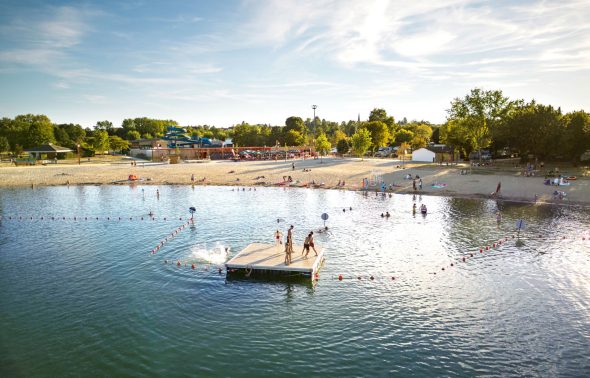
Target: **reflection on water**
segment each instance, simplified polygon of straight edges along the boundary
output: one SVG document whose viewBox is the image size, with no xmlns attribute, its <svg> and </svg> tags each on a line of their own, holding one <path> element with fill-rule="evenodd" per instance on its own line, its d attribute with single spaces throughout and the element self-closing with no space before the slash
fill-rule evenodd
<svg viewBox="0 0 590 378">
<path fill-rule="evenodd" d="M 546 375 L 547 370 L 559 375 L 580 376 L 590 375 L 590 271 L 588 230 L 590 212 L 584 208 L 407 195 L 365 196 L 353 192 L 274 188 L 240 191 L 222 187 L 89 186 L 41 188 L 33 190 L 0 189 L 0 313 L 1 376 L 126 375 L 141 376 L 170 375 L 215 376 L 337 375 L 356 376 L 413 375 L 423 376 Z M 300 244 L 309 231 L 323 228 L 322 213 L 328 213 L 329 233 L 315 235 L 316 244 L 326 248 L 326 262 L 317 283 L 247 279 L 219 274 L 216 267 L 254 241 L 272 243 L 277 226 L 284 234 L 292 223 L 295 242 Z M 152 248 L 187 221 L 190 206 L 197 208 L 195 223 L 166 241 L 155 255 Z M 428 216 L 412 214 L 412 204 L 427 204 Z M 513 237 L 518 219 L 527 223 L 519 238 Z M 186 265 L 164 264 L 164 260 L 190 262 Z M 504 242 L 489 250 L 484 249 L 500 239 Z M 146 216 L 152 210 L 157 220 Z"/>
</svg>

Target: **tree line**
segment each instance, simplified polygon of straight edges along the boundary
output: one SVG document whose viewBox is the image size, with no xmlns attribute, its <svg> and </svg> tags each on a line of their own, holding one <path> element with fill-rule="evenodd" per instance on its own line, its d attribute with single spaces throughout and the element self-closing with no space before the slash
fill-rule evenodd
<svg viewBox="0 0 590 378">
<path fill-rule="evenodd" d="M 228 128 L 222 128 L 206 125 L 184 126 L 189 136 L 224 140 L 231 137 L 235 146 L 311 146 L 325 154 L 334 146 L 342 154 L 350 152 L 362 157 L 367 151 L 375 152 L 381 146 L 401 146 L 405 149 L 415 149 L 426 146 L 429 142 L 444 143 L 458 150 L 466 157 L 472 152 L 487 149 L 498 155 L 515 152 L 524 158 L 530 155 L 543 159 L 566 159 L 577 162 L 581 155 L 590 148 L 590 115 L 583 110 L 562 114 L 561 109 L 531 101 L 509 99 L 499 90 L 484 90 L 475 88 L 462 98 L 455 98 L 447 111 L 447 121 L 440 126 L 424 121 L 409 121 L 404 118 L 397 122 L 383 108 L 376 108 L 371 111 L 367 120 L 353 120 L 338 122 L 292 116 L 287 118 L 284 125 L 252 124 L 242 122 Z M 175 120 L 161 120 L 144 117 L 124 119 L 120 127 L 116 127 L 109 121 L 99 121 L 91 128 L 84 128 L 77 124 L 53 124 L 47 116 L 27 114 L 0 120 L 0 152 L 12 152 L 16 154 L 25 149 L 49 142 L 74 149 L 79 145 L 87 155 L 106 151 L 123 151 L 128 149 L 131 140 L 163 137 L 168 126 L 179 126 Z"/>
</svg>

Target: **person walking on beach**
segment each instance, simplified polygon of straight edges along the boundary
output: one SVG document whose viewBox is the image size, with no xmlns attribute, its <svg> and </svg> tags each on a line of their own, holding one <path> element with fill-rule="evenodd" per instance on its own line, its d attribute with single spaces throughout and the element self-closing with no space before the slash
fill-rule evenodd
<svg viewBox="0 0 590 378">
<path fill-rule="evenodd" d="M 292 169 L 294 172 L 295 169 L 295 165 L 293 161 L 292 163 Z"/>
<path fill-rule="evenodd" d="M 288 231 L 287 235 L 287 239 L 285 245 L 285 265 L 289 265 L 291 262 L 291 256 L 293 251 L 292 238 L 292 231 L 294 227 L 295 226 L 291 225 Z"/>
<path fill-rule="evenodd" d="M 419 189 L 422 190 L 422 184 L 423 186 L 422 180 L 420 177 L 419 182 Z"/>
<path fill-rule="evenodd" d="M 194 185 L 195 178 L 194 174 L 191 174 L 191 181 Z"/>
<path fill-rule="evenodd" d="M 416 183 L 416 179 L 413 179 L 413 190 L 416 191 L 417 189 Z"/>
</svg>

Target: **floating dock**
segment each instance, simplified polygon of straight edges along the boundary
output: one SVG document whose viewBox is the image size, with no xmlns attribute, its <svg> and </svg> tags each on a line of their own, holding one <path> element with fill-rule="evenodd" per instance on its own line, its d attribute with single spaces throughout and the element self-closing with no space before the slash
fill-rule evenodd
<svg viewBox="0 0 590 378">
<path fill-rule="evenodd" d="M 227 269 L 228 274 L 238 274 L 250 277 L 266 275 L 305 277 L 313 278 L 319 271 L 324 260 L 324 249 L 316 245 L 318 256 L 316 256 L 312 248 L 305 259 L 301 253 L 303 249 L 303 245 L 293 245 L 292 262 L 287 266 L 284 261 L 285 258 L 284 245 L 280 245 L 259 243 L 252 243 L 247 246 L 233 258 L 225 264 Z"/>
</svg>

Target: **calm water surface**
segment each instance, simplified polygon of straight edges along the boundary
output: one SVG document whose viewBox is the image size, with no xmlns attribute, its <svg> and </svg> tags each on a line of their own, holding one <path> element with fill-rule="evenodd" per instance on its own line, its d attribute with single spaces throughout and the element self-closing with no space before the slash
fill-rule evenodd
<svg viewBox="0 0 590 378">
<path fill-rule="evenodd" d="M 264 188 L 242 191 L 224 187 L 159 187 L 160 197 L 156 198 L 156 187 L 46 187 L 33 190 L 0 189 L 0 369 L 2 377 L 37 376 L 386 376 L 590 376 L 590 211 L 584 208 L 514 204 L 440 197 L 415 198 L 429 205 L 429 216 L 411 216 L 413 196 L 373 197 L 351 192 Z M 306 233 L 323 225 L 319 215 L 329 213 L 330 235 L 316 235 L 316 243 L 326 248 L 326 261 L 318 283 L 229 281 L 216 269 L 225 259 L 223 248 L 230 247 L 229 258 L 252 241 L 271 242 L 277 226 L 285 233 L 289 223 L 295 226 L 295 241 L 301 243 Z M 149 251 L 186 220 L 189 205 L 197 208 L 195 227 L 184 229 L 154 256 Z M 517 218 L 527 223 L 519 241 L 511 238 Z M 164 259 L 197 262 L 197 270 L 164 263 Z M 510 239 L 492 251 L 479 254 L 479 248 L 505 237 Z M 501 209 L 503 221 L 497 225 L 495 212 Z M 379 216 L 385 210 L 393 215 L 387 220 Z M 152 210 L 158 219 L 146 220 Z"/>
</svg>

